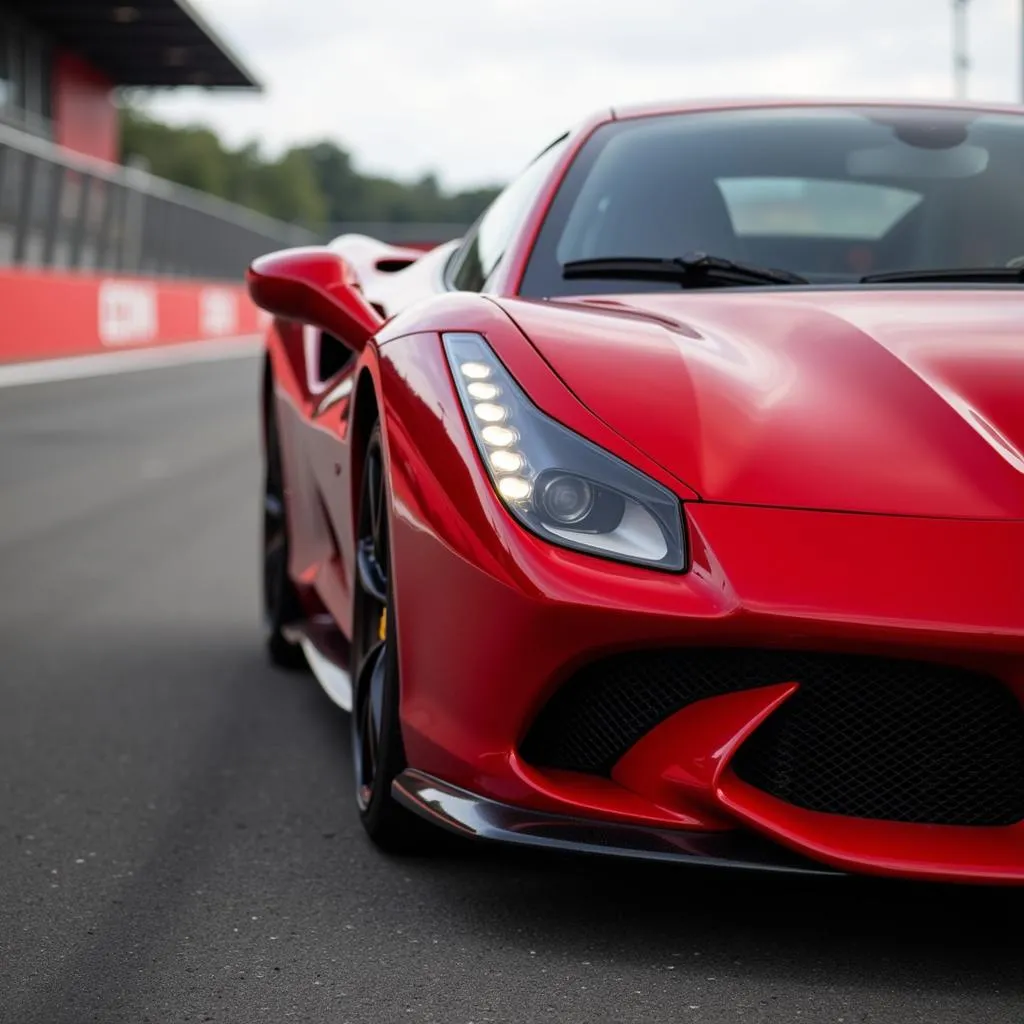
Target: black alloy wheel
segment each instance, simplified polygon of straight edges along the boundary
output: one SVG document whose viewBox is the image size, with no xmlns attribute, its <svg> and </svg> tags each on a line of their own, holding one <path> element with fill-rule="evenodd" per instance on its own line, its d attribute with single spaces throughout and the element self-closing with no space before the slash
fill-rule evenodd
<svg viewBox="0 0 1024 1024">
<path fill-rule="evenodd" d="M 356 533 L 357 572 L 355 581 L 352 644 L 353 687 L 352 738 L 356 801 L 363 826 L 376 845 L 396 853 L 423 848 L 435 831 L 395 801 L 390 785 L 406 764 L 398 711 L 399 696 L 398 643 L 391 585 L 391 553 L 386 470 L 379 423 L 372 430 L 365 454 Z"/>
<path fill-rule="evenodd" d="M 283 472 L 278 431 L 273 399 L 268 397 L 265 409 L 265 464 L 263 498 L 262 550 L 262 586 L 265 638 L 269 657 L 274 664 L 289 669 L 307 668 L 307 664 L 300 647 L 283 635 L 286 627 L 302 618 L 301 604 L 288 573 L 289 557 L 289 538 Z"/>
</svg>

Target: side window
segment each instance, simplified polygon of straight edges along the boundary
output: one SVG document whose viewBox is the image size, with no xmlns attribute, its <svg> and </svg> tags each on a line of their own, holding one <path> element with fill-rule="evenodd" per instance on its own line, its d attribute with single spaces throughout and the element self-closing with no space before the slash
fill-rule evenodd
<svg viewBox="0 0 1024 1024">
<path fill-rule="evenodd" d="M 481 291 L 496 268 L 512 238 L 562 152 L 568 136 L 562 136 L 541 153 L 493 202 L 470 231 L 466 241 L 454 261 L 454 269 L 451 279 L 452 288 L 462 291 Z"/>
</svg>

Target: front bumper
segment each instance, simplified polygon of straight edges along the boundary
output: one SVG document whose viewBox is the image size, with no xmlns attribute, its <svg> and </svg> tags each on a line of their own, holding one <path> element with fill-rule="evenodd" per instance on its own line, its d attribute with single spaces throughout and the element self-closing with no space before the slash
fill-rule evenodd
<svg viewBox="0 0 1024 1024">
<path fill-rule="evenodd" d="M 483 837 L 545 845 L 610 848 L 631 855 L 767 863 L 760 841 L 753 857 L 742 851 L 754 835 L 830 869 L 945 881 L 1024 883 L 1024 824 L 1001 827 L 938 826 L 853 818 L 804 810 L 747 785 L 732 772 L 729 761 L 746 739 L 797 687 L 787 685 L 756 688 L 694 703 L 655 727 L 603 777 L 539 767 L 522 757 L 522 742 L 541 709 L 581 666 L 610 654 L 673 646 L 785 648 L 921 659 L 984 673 L 1024 699 L 1024 524 L 932 521 L 688 505 L 694 563 L 689 574 L 667 575 L 607 566 L 546 547 L 519 531 L 508 531 L 517 571 L 500 578 L 406 521 L 395 529 L 400 561 L 398 612 L 402 646 L 402 719 L 410 765 L 432 777 L 428 797 L 421 781 L 402 798 Z M 972 584 L 954 585 L 933 557 L 939 551 L 971 551 Z"/>
<path fill-rule="evenodd" d="M 672 843 L 669 853 L 732 850 L 738 837 L 757 837 L 828 868 L 940 880 L 1024 882 L 1024 826 L 977 828 L 907 824 L 804 811 L 743 784 L 730 772 L 729 759 L 749 734 L 789 694 L 755 689 L 684 709 L 664 722 L 666 743 L 653 733 L 604 777 L 542 768 L 522 758 L 523 738 L 553 695 L 583 666 L 613 654 L 670 647 L 765 648 L 861 654 L 943 663 L 993 677 L 1024 701 L 1024 522 L 922 519 L 694 503 L 685 504 L 692 567 L 681 575 L 623 566 L 554 547 L 518 528 L 496 500 L 454 408 L 415 435 L 401 427 L 412 415 L 405 409 L 389 420 L 396 606 L 400 646 L 402 725 L 409 765 L 431 778 L 432 797 L 449 826 L 472 829 L 491 838 L 518 836 L 632 849 L 638 833 Z M 457 798 L 477 806 L 468 824 L 459 817 Z M 535 825 L 506 827 L 521 812 Z"/>
<path fill-rule="evenodd" d="M 841 873 L 785 850 L 755 834 L 743 832 L 701 833 L 595 821 L 520 808 L 492 801 L 415 770 L 406 770 L 393 782 L 392 791 L 397 802 L 437 826 L 467 838 L 549 850 L 660 862 L 741 868 L 789 874 L 835 876 Z"/>
</svg>

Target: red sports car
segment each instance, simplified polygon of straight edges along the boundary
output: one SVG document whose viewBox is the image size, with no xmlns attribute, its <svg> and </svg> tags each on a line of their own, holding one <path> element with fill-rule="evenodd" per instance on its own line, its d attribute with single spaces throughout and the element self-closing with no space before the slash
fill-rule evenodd
<svg viewBox="0 0 1024 1024">
<path fill-rule="evenodd" d="M 357 236 L 257 259 L 247 277 L 253 299 L 272 315 L 265 369 L 265 593 L 269 651 L 277 663 L 308 662 L 336 702 L 352 712 L 356 802 L 369 836 L 388 849 L 430 842 L 428 823 L 482 839 L 664 860 L 980 882 L 1024 882 L 1024 111 L 1007 108 L 916 104 L 731 102 L 606 111 L 553 142 L 507 187 L 464 238 L 422 254 Z"/>
</svg>

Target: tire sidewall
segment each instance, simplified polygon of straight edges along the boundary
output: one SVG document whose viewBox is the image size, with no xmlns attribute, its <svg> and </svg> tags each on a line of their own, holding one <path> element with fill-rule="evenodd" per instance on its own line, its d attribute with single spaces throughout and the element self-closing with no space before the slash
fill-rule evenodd
<svg viewBox="0 0 1024 1024">
<path fill-rule="evenodd" d="M 382 708 L 383 721 L 379 738 L 377 765 L 367 805 L 358 810 L 365 826 L 371 834 L 388 824 L 388 820 L 399 809 L 391 794 L 391 786 L 394 779 L 405 767 L 405 755 L 400 726 L 399 642 L 394 599 L 394 549 L 390 532 L 392 516 L 382 433 L 379 422 L 373 427 L 366 449 L 368 455 L 375 446 L 379 448 L 390 557 L 388 573 L 386 619 L 385 680 Z M 353 639 L 363 636 L 362 616 L 365 612 L 361 605 L 365 598 L 362 591 L 358 589 L 353 614 Z M 362 505 L 366 498 L 366 473 L 370 459 L 364 461 L 357 523 L 362 520 Z M 359 725 L 358 701 L 363 698 L 358 693 L 354 695 L 352 717 L 353 745 Z M 364 654 L 353 648 L 353 666 L 357 671 Z M 358 775 L 353 784 L 359 786 Z M 357 686 L 363 681 L 356 677 Z"/>
<path fill-rule="evenodd" d="M 279 666 L 289 668 L 305 668 L 306 663 L 300 647 L 285 637 L 284 628 L 303 619 L 303 611 L 300 599 L 289 573 L 291 543 L 282 449 L 275 403 L 272 396 L 268 399 L 264 414 L 264 461 L 263 490 L 265 502 L 272 472 L 276 473 L 280 486 L 282 544 L 278 567 L 269 581 L 266 563 L 268 538 L 266 517 L 264 513 L 260 531 L 263 564 L 261 573 L 262 617 L 265 641 L 272 661 Z"/>
<path fill-rule="evenodd" d="M 383 725 L 379 739 L 378 762 L 371 790 L 370 802 L 359 813 L 372 832 L 396 807 L 391 792 L 391 786 L 394 779 L 405 767 L 404 752 L 401 736 L 398 708 L 399 700 L 398 675 L 397 635 L 394 631 L 394 616 L 389 590 L 389 605 L 387 613 L 387 628 L 390 639 L 385 651 L 385 684 L 382 709 Z"/>
</svg>

